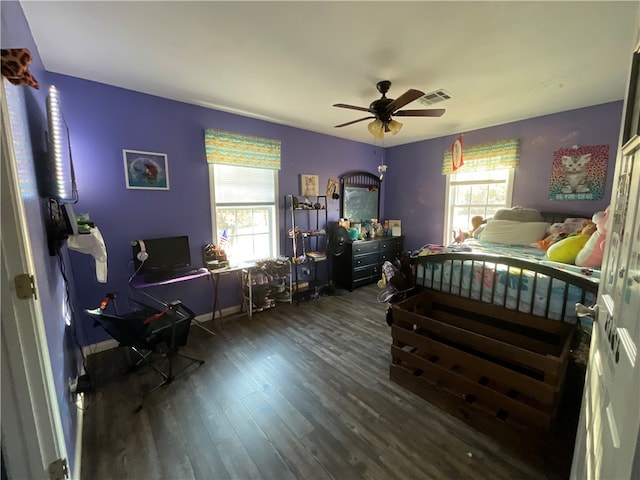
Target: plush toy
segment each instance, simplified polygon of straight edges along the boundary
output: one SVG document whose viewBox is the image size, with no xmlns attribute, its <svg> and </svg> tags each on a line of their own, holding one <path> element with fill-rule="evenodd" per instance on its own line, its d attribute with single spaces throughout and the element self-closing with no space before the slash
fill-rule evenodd
<svg viewBox="0 0 640 480">
<path fill-rule="evenodd" d="M 583 228 L 578 232 L 587 235 L 591 235 L 597 231 L 597 225 L 595 222 L 591 221 L 585 221 L 583 224 Z M 600 212 L 598 213 L 602 213 L 604 212 Z"/>
<path fill-rule="evenodd" d="M 551 245 L 547 250 L 546 255 L 548 259 L 557 262 L 568 264 L 575 264 L 575 260 L 578 254 L 591 237 L 590 235 L 580 234 L 569 236 Z"/>
<path fill-rule="evenodd" d="M 603 259 L 604 247 L 608 228 L 607 223 L 609 219 L 609 206 L 604 211 L 598 212 L 593 216 L 593 220 L 596 230 L 578 253 L 575 260 L 575 265 L 583 267 L 594 268 L 600 268 Z"/>
<path fill-rule="evenodd" d="M 545 238 L 536 242 L 536 243 L 541 249 L 546 250 L 553 244 L 567 237 L 569 233 L 569 229 L 567 227 L 564 223 L 554 223 L 549 226 L 547 230 L 548 234 Z"/>
<path fill-rule="evenodd" d="M 474 233 L 482 224 L 486 223 L 482 216 L 475 216 L 471 218 L 472 229 L 466 232 L 459 230 L 456 235 L 454 240 L 458 243 L 462 243 L 466 239 L 472 237 Z"/>
</svg>

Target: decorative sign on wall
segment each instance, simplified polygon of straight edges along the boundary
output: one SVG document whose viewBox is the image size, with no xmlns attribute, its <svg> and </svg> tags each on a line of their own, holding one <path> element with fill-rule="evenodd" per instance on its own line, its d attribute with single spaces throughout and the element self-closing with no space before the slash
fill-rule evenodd
<svg viewBox="0 0 640 480">
<path fill-rule="evenodd" d="M 548 199 L 563 201 L 570 200 L 603 200 L 609 151 L 609 145 L 596 145 L 580 147 L 576 146 L 556 150 L 553 154 L 553 158 Z"/>
<path fill-rule="evenodd" d="M 457 169 L 464 165 L 463 158 L 462 136 L 459 136 L 452 145 L 452 153 L 451 157 L 452 161 L 452 169 L 454 173 Z"/>
</svg>

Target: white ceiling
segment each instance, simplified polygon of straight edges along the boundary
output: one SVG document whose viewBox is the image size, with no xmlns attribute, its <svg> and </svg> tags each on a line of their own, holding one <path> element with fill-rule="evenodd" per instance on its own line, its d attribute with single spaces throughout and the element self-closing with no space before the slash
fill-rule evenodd
<svg viewBox="0 0 640 480">
<path fill-rule="evenodd" d="M 189 2 L 145 1 L 139 2 L 57 1 L 21 1 L 43 63 L 47 70 L 163 97 L 372 144 L 366 121 L 337 129 L 333 126 L 367 116 L 364 112 L 333 107 L 334 102 L 366 107 L 380 96 L 374 84 L 383 79 L 393 81 L 387 97 L 396 98 L 411 87 L 426 92 L 445 88 L 454 98 L 434 106 L 447 109 L 442 118 L 398 117 L 405 127 L 396 135 L 386 134 L 383 146 L 398 145 L 528 118 L 623 99 L 638 7 L 638 1 L 438 2 L 244 2 Z M 417 99 L 405 108 L 428 108 Z"/>
</svg>

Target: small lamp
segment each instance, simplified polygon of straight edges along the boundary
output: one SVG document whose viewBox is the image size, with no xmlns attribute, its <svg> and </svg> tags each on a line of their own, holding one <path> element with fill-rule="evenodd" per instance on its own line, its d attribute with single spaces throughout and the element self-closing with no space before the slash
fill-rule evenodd
<svg viewBox="0 0 640 480">
<path fill-rule="evenodd" d="M 376 119 L 375 120 L 368 124 L 368 129 L 371 134 L 376 138 L 381 138 L 384 136 L 384 132 L 382 120 Z"/>
<path fill-rule="evenodd" d="M 398 133 L 401 129 L 403 125 L 403 124 L 395 120 L 391 120 L 388 124 L 389 131 L 394 135 Z"/>
</svg>

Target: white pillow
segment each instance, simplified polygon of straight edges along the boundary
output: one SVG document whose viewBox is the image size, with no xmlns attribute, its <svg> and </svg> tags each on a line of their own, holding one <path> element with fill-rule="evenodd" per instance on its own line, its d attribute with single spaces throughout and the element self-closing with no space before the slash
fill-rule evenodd
<svg viewBox="0 0 640 480">
<path fill-rule="evenodd" d="M 501 220 L 489 219 L 484 229 L 480 235 L 479 239 L 483 241 L 502 244 L 520 245 L 533 243 L 541 239 L 545 236 L 547 228 L 549 224 L 545 222 L 523 222 L 508 220 Z"/>
</svg>

